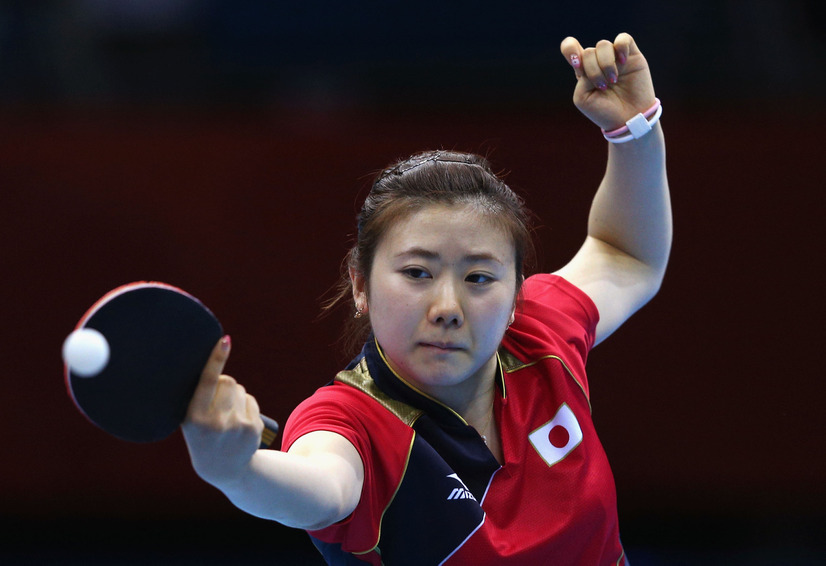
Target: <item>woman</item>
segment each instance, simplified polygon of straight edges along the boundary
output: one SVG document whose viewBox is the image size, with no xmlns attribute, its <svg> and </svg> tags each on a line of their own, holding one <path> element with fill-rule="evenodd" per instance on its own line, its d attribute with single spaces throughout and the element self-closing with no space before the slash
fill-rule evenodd
<svg viewBox="0 0 826 566">
<path fill-rule="evenodd" d="M 613 477 L 591 421 L 585 365 L 587 353 L 658 292 L 670 250 L 671 222 L 660 111 L 646 61 L 629 34 L 622 34 L 586 50 L 573 38 L 564 39 L 560 49 L 577 74 L 574 103 L 610 140 L 607 171 L 593 202 L 586 240 L 574 258 L 556 273 L 523 278 L 523 262 L 530 252 L 529 229 L 523 204 L 478 156 L 451 152 L 426 152 L 392 166 L 378 176 L 359 216 L 358 242 L 350 253 L 348 278 L 358 321 L 366 321 L 371 332 L 361 352 L 348 367 L 295 410 L 285 427 L 282 451 L 256 450 L 262 429 L 256 400 L 231 378 L 220 374 L 231 348 L 227 336 L 216 347 L 204 371 L 183 428 L 195 471 L 246 512 L 307 530 L 330 564 L 624 564 L 626 560 L 619 538 Z"/>
</svg>

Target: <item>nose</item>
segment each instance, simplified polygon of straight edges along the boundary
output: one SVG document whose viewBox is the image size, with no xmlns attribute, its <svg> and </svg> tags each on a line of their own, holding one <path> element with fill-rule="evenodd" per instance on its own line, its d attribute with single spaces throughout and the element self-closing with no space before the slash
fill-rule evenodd
<svg viewBox="0 0 826 566">
<path fill-rule="evenodd" d="M 463 310 L 461 304 L 461 291 L 458 285 L 451 280 L 447 278 L 434 286 L 432 299 L 428 314 L 429 322 L 440 325 L 460 327 L 464 321 Z"/>
</svg>

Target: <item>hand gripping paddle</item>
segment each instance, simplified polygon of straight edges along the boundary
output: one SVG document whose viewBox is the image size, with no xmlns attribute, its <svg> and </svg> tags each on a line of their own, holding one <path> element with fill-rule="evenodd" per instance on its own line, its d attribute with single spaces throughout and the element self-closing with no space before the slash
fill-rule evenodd
<svg viewBox="0 0 826 566">
<path fill-rule="evenodd" d="M 94 424 L 117 438 L 134 442 L 150 442 L 162 440 L 172 434 L 182 423 L 202 371 L 214 347 L 224 332 L 217 318 L 197 299 L 179 288 L 160 282 L 135 282 L 112 290 L 96 302 L 84 315 L 64 345 L 65 377 L 68 392 L 79 410 Z M 265 426 L 260 448 L 270 447 L 279 430 L 278 422 L 262 415 Z"/>
</svg>

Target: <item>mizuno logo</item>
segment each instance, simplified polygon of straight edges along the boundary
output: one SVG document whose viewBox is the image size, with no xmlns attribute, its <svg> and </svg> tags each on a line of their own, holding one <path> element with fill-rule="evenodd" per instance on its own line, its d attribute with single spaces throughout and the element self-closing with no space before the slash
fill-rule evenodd
<svg viewBox="0 0 826 566">
<path fill-rule="evenodd" d="M 454 473 L 447 476 L 449 478 L 454 479 L 460 483 L 462 487 L 455 487 L 447 498 L 449 500 L 470 499 L 476 502 L 476 499 L 471 492 L 458 476 L 458 475 Z"/>
</svg>

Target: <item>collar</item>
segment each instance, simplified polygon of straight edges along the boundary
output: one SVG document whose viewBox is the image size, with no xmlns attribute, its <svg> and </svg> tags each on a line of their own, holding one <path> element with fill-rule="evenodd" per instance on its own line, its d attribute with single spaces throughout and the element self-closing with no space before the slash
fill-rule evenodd
<svg viewBox="0 0 826 566">
<path fill-rule="evenodd" d="M 382 349 L 372 334 L 364 346 L 360 357 L 364 358 L 367 364 L 370 375 L 379 388 L 390 397 L 424 411 L 443 426 L 468 426 L 466 420 L 457 412 L 445 404 L 421 390 L 402 377 L 390 367 Z M 496 380 L 497 390 L 503 399 L 507 398 L 501 360 L 497 351 Z"/>
</svg>

